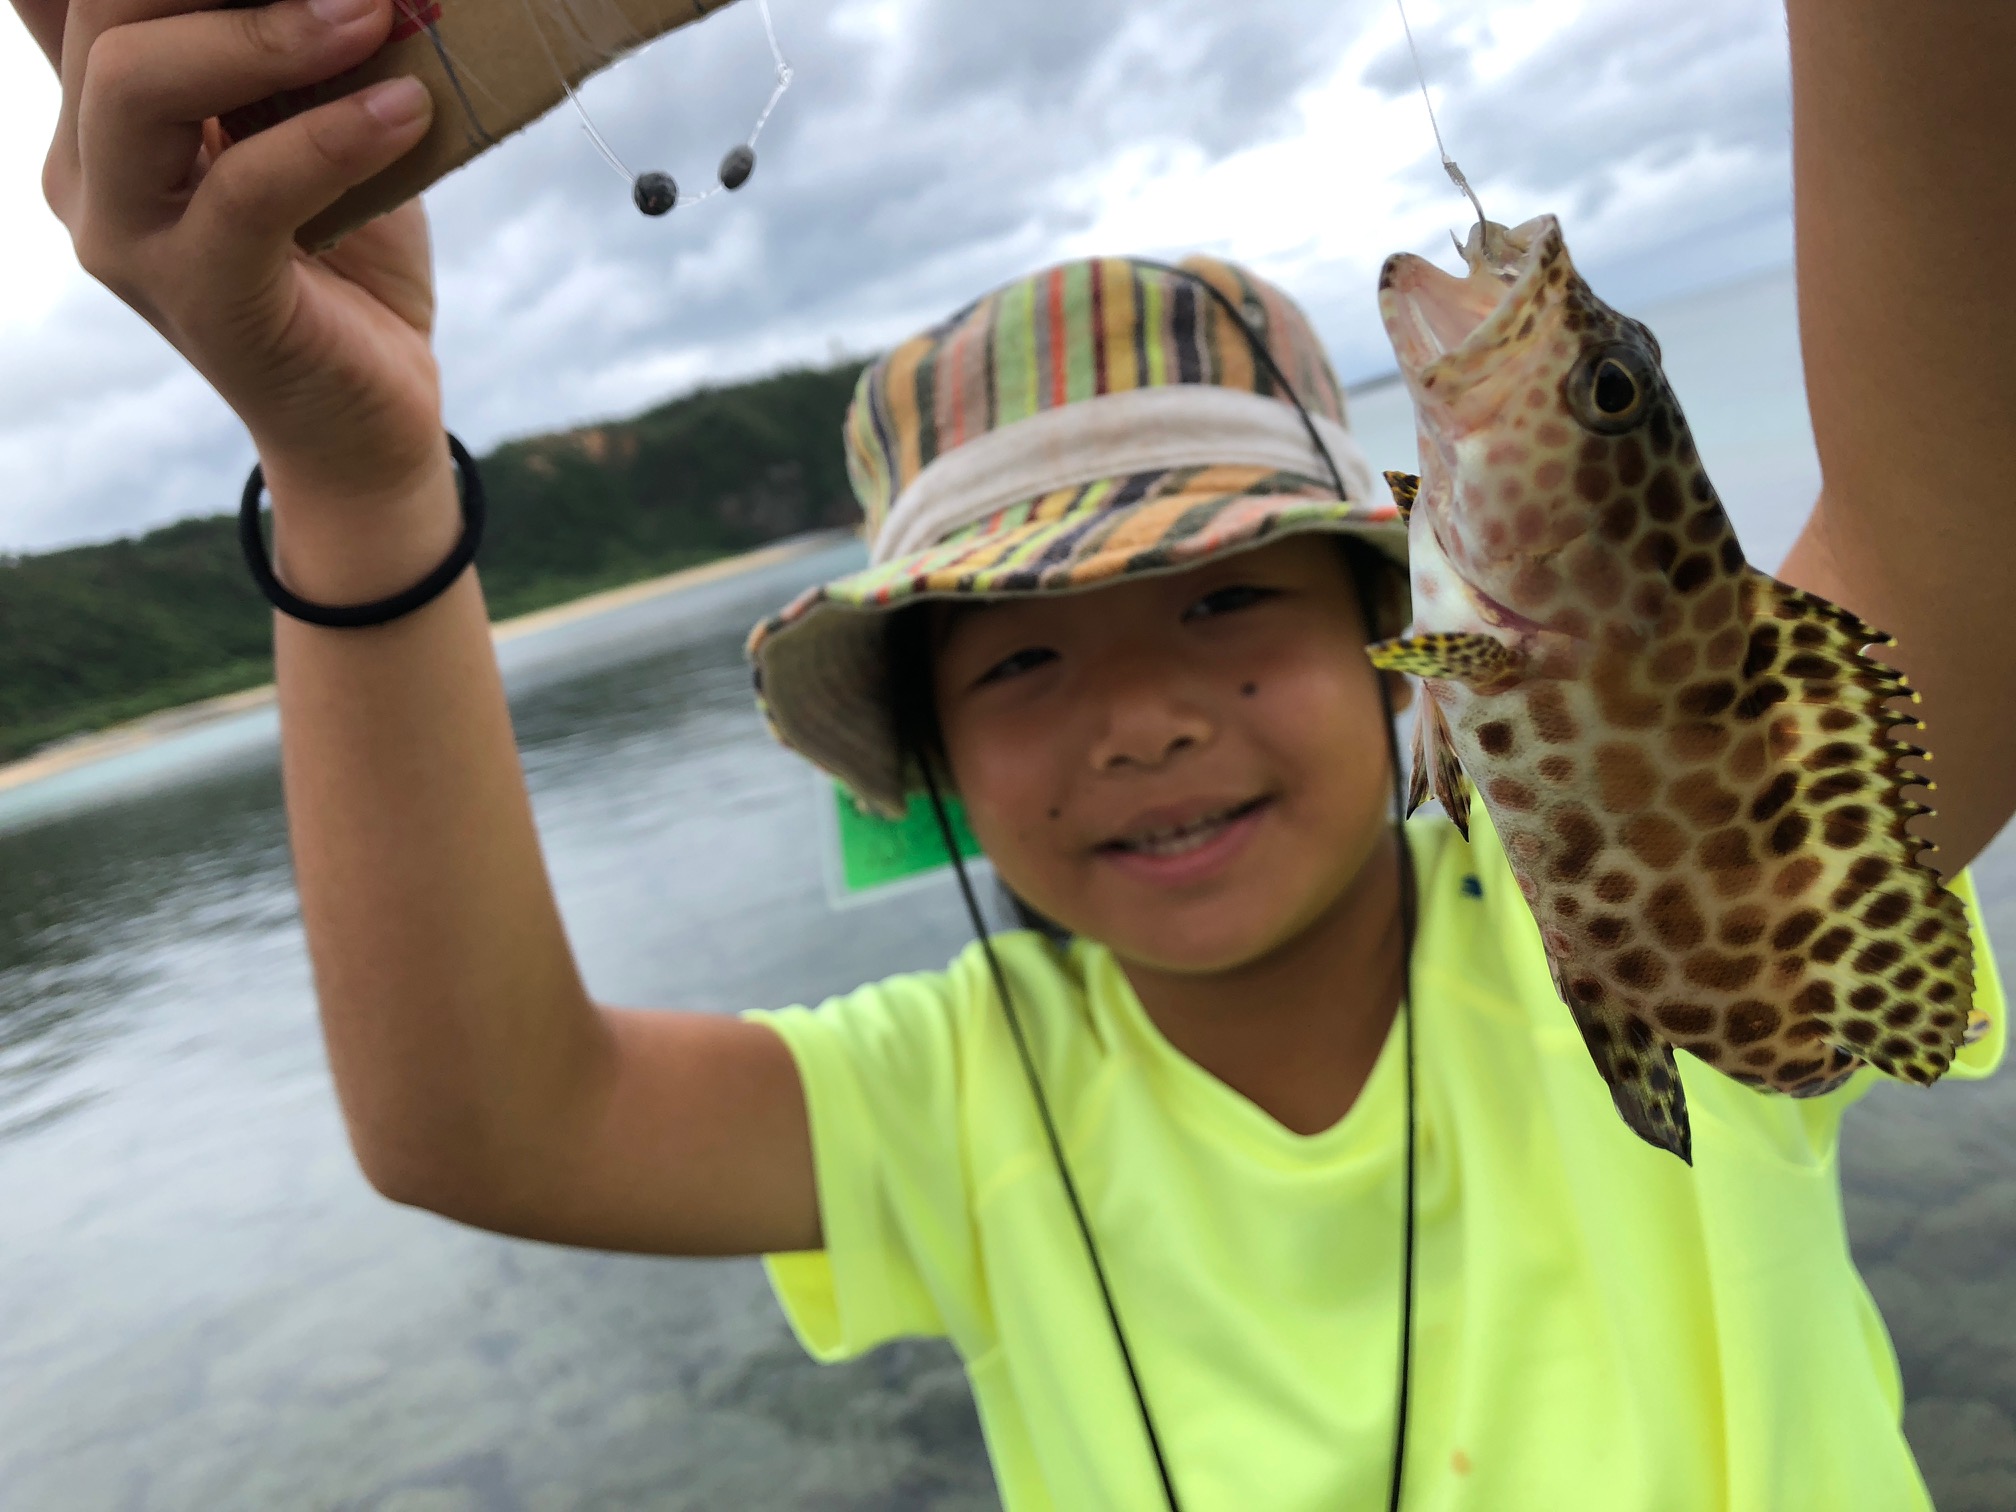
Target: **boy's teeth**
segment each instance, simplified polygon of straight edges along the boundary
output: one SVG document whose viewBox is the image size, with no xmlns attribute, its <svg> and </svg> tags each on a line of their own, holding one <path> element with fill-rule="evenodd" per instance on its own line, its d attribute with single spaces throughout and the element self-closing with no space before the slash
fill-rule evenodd
<svg viewBox="0 0 2016 1512">
<path fill-rule="evenodd" d="M 1162 856 L 1181 854 L 1201 845 L 1237 811 L 1233 810 L 1207 816 L 1191 823 L 1157 831 L 1121 842 L 1124 848 L 1137 853 Z"/>
</svg>

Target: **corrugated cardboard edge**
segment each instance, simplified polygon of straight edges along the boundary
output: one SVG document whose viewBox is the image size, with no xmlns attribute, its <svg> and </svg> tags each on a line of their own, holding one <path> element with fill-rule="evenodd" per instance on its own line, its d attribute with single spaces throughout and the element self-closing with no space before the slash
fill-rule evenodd
<svg viewBox="0 0 2016 1512">
<path fill-rule="evenodd" d="M 541 44 L 532 13 L 565 0 L 443 0 L 435 29 L 453 64 L 452 77 L 427 29 L 390 42 L 361 67 L 307 90 L 294 91 L 224 118 L 235 140 L 267 124 L 389 78 L 411 73 L 421 79 L 434 98 L 434 115 L 426 137 L 394 165 L 348 192 L 302 227 L 296 239 L 307 250 L 322 251 L 362 224 L 410 200 L 443 177 L 523 129 L 566 98 L 554 63 L 556 58 L 573 86 L 623 56 L 578 57 L 549 26 L 544 32 L 553 57 Z M 732 0 L 608 0 L 629 23 L 637 39 L 626 52 L 723 8 Z M 395 0 L 403 9 L 413 9 L 421 0 Z"/>
</svg>

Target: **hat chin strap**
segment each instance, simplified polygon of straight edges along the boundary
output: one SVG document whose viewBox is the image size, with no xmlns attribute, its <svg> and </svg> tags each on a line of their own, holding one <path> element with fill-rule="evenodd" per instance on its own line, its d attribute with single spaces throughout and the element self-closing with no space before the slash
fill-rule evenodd
<svg viewBox="0 0 2016 1512">
<path fill-rule="evenodd" d="M 936 457 L 899 493 L 871 547 L 871 563 L 878 565 L 919 552 L 1003 509 L 1054 492 L 1104 479 L 1184 467 L 1258 467 L 1327 479 L 1330 468 L 1311 444 L 1303 415 L 1288 401 L 1212 384 L 1185 383 L 1114 392 L 1064 404 L 989 431 Z M 1338 423 L 1314 414 L 1307 416 L 1344 477 L 1348 501 L 1366 507 L 1374 497 L 1371 468 L 1354 438 Z"/>
</svg>

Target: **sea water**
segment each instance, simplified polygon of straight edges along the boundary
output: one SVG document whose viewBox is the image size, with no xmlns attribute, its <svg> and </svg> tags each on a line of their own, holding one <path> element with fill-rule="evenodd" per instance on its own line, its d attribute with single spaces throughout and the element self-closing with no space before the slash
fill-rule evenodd
<svg viewBox="0 0 2016 1512">
<path fill-rule="evenodd" d="M 494 1238 L 380 1200 L 351 1161 L 314 1020 L 266 710 L 0 796 L 0 1506 L 9 1512 L 354 1508 L 391 1512 L 592 1508 L 979 1509 L 995 1501 L 958 1363 L 941 1345 L 900 1345 L 844 1368 L 809 1365 L 790 1338 L 754 1263 L 604 1256 Z M 590 989 L 604 1001 L 719 1011 L 811 1000 L 894 970 L 941 964 L 967 937 L 956 897 L 943 887 L 837 912 L 829 906 L 819 832 L 825 795 L 803 765 L 771 744 L 753 710 L 739 644 L 748 624 L 806 584 L 860 562 L 860 547 L 844 542 L 781 565 L 514 641 L 503 649 L 521 747 L 554 884 Z M 1909 1424 L 1943 1512 L 2016 1507 L 2016 1099 L 2008 1077 L 1981 1086 L 1880 1090 L 1854 1114 L 1845 1156 L 1856 1252 L 1895 1332 L 1912 1401 Z M 1710 468 L 1756 562 L 1777 564 L 1819 483 L 1800 393 L 1789 276 L 1778 274 L 1642 314 L 1655 326 Z M 1404 396 L 1392 386 L 1355 395 L 1352 416 L 1376 467 L 1409 467 L 1413 448 Z M 2016 960 L 2016 845 L 2007 837 L 1977 868 L 1993 931 Z"/>
</svg>

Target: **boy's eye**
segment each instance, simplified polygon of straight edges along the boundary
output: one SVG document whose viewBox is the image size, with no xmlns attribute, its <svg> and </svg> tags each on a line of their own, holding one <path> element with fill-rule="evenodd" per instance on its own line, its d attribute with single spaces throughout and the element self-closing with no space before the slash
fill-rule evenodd
<svg viewBox="0 0 2016 1512">
<path fill-rule="evenodd" d="M 1186 622 L 1244 609 L 1277 595 L 1274 589 L 1240 584 L 1224 587 L 1207 594 L 1186 610 L 1183 617 Z"/>
<path fill-rule="evenodd" d="M 975 687 L 1008 679 L 1025 673 L 1046 662 L 1056 658 L 1056 653 L 1048 648 L 1033 647 L 1020 650 L 992 665 L 975 682 Z"/>
</svg>

